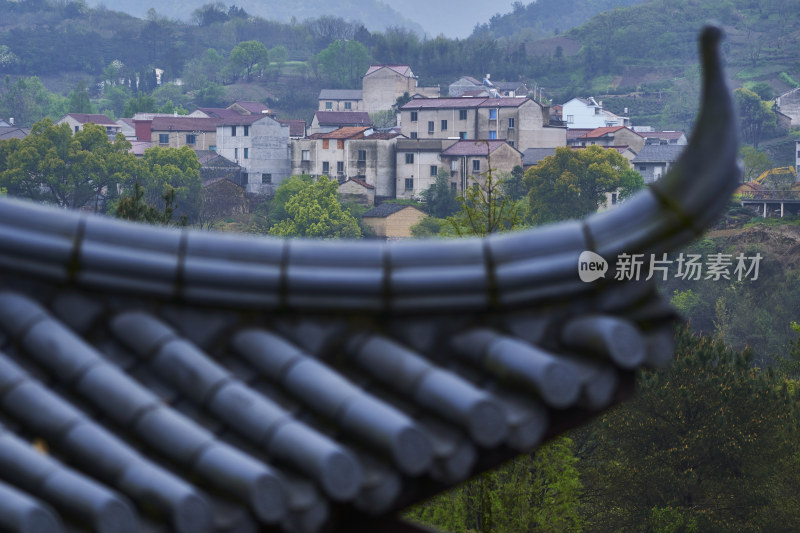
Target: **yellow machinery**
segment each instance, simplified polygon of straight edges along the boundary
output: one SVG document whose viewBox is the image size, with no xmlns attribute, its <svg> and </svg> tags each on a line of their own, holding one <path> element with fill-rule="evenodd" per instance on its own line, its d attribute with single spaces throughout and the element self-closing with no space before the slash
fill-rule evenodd
<svg viewBox="0 0 800 533">
<path fill-rule="evenodd" d="M 759 176 L 751 182 L 761 185 L 767 178 L 772 175 L 783 174 L 791 174 L 796 182 L 796 174 L 794 166 L 786 166 L 784 167 L 778 167 L 770 169 L 764 172 Z"/>
</svg>

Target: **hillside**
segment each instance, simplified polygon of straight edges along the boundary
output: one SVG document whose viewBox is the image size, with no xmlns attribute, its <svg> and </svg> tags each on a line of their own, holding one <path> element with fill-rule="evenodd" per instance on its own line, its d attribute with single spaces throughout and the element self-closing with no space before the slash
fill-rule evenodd
<svg viewBox="0 0 800 533">
<path fill-rule="evenodd" d="M 331 16 L 362 23 L 370 30 L 381 30 L 394 26 L 408 28 L 420 34 L 424 33 L 422 27 L 403 16 L 387 4 L 377 0 L 338 0 L 334 3 L 321 0 L 293 0 L 289 2 L 283 2 L 252 0 L 237 0 L 234 4 L 251 15 L 287 23 L 325 16 Z M 88 6 L 104 6 L 109 9 L 123 11 L 139 18 L 146 18 L 150 8 L 154 9 L 159 15 L 182 21 L 191 21 L 193 12 L 205 5 L 214 3 L 207 0 L 176 0 L 169 2 L 158 2 L 151 0 L 88 0 Z M 228 7 L 229 3 L 223 3 L 224 7 Z"/>
</svg>

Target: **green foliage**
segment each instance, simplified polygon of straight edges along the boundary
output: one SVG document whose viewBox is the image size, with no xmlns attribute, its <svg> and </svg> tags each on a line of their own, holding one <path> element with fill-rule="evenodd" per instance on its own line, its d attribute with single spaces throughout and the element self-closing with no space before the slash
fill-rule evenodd
<svg viewBox="0 0 800 533">
<path fill-rule="evenodd" d="M 125 220 L 140 222 L 159 225 L 173 225 L 175 193 L 174 189 L 168 188 L 162 197 L 164 201 L 164 209 L 160 210 L 148 204 L 144 200 L 145 191 L 143 187 L 135 182 L 134 188 L 130 193 L 120 198 L 113 213 L 115 217 Z M 184 215 L 178 222 L 177 225 L 183 226 L 187 225 L 187 220 Z"/>
<path fill-rule="evenodd" d="M 798 82 L 788 74 L 785 72 L 781 72 L 778 77 L 788 85 L 794 88 L 800 87 L 800 83 Z"/>
<path fill-rule="evenodd" d="M 150 206 L 160 206 L 166 195 L 171 194 L 172 207 L 176 216 L 186 217 L 189 222 L 194 222 L 198 217 L 202 204 L 202 181 L 199 174 L 200 164 L 194 151 L 188 145 L 180 148 L 154 147 L 145 150 L 137 173 L 131 173 L 125 183 L 126 189 L 133 190 L 137 183 L 144 189 L 144 201 Z"/>
<path fill-rule="evenodd" d="M 759 177 L 763 172 L 772 168 L 772 163 L 766 153 L 758 150 L 752 146 L 748 145 L 741 146 L 739 154 L 744 166 L 744 171 L 743 176 L 745 182 L 751 181 Z"/>
<path fill-rule="evenodd" d="M 370 56 L 366 47 L 358 41 L 348 40 L 349 41 L 336 40 L 318 54 L 315 59 L 320 73 L 326 80 L 337 87 L 354 87 L 360 85 L 361 76 L 365 73 L 370 63 Z"/>
<path fill-rule="evenodd" d="M 96 113 L 96 110 L 91 102 L 85 81 L 81 79 L 75 88 L 70 93 L 68 97 L 68 104 L 69 112 L 76 113 Z"/>
<path fill-rule="evenodd" d="M 314 182 L 307 185 L 289 197 L 285 204 L 287 217 L 276 224 L 268 231 L 272 235 L 286 237 L 342 238 L 360 238 L 362 235 L 356 219 L 347 211 L 343 209 L 338 197 L 338 182 L 331 180 L 325 175 Z"/>
<path fill-rule="evenodd" d="M 269 51 L 269 55 L 270 61 L 275 63 L 281 66 L 288 60 L 288 51 L 286 47 L 282 45 L 272 47 Z"/>
<path fill-rule="evenodd" d="M 12 83 L 10 77 L 6 75 L 3 88 L 0 92 L 0 116 L 14 118 L 17 125 L 24 126 L 30 126 L 46 117 L 56 120 L 68 112 L 65 99 L 49 92 L 37 77 L 21 77 Z"/>
<path fill-rule="evenodd" d="M 605 194 L 619 190 L 621 199 L 629 196 L 644 185 L 641 175 L 630 169 L 628 161 L 615 150 L 593 145 L 581 150 L 573 150 L 567 147 L 558 147 L 554 156 L 548 156 L 526 172 L 523 183 L 530 191 L 528 197 L 529 211 L 527 219 L 535 225 L 573 218 L 579 218 L 595 212 L 606 200 Z"/>
<path fill-rule="evenodd" d="M 232 67 L 238 72 L 244 71 L 247 81 L 251 81 L 251 76 L 254 69 L 257 65 L 264 67 L 268 65 L 269 61 L 269 57 L 268 50 L 262 42 L 255 40 L 241 42 L 234 47 L 230 54 L 229 60 Z"/>
<path fill-rule="evenodd" d="M 636 397 L 605 415 L 597 422 L 579 431 L 578 438 L 584 484 L 591 498 L 585 500 L 584 511 L 588 517 L 587 531 L 785 531 L 788 524 L 795 524 L 800 517 L 800 508 L 792 504 L 795 499 L 793 480 L 800 472 L 795 450 L 797 435 L 797 397 L 790 394 L 781 376 L 752 367 L 752 353 L 728 349 L 720 342 L 694 336 L 683 327 L 676 335 L 676 362 L 666 370 L 645 372 L 639 376 Z"/>
<path fill-rule="evenodd" d="M 448 223 L 446 220 L 431 216 L 427 216 L 423 218 L 416 224 L 411 227 L 411 233 L 414 238 L 429 238 L 438 236 L 445 231 Z"/>
<path fill-rule="evenodd" d="M 761 100 L 758 94 L 750 90 L 743 88 L 734 89 L 734 96 L 738 108 L 742 135 L 743 139 L 757 148 L 763 134 L 767 131 L 775 128 L 777 119 L 772 107 L 772 103 Z"/>
<path fill-rule="evenodd" d="M 460 199 L 461 209 L 453 215 L 446 218 L 453 233 L 459 237 L 469 235 L 482 236 L 522 228 L 522 202 L 514 202 L 508 197 L 503 194 L 503 180 L 494 176 L 491 169 L 479 178 L 474 178 L 474 182 L 465 192 L 465 197 Z"/>
<path fill-rule="evenodd" d="M 455 214 L 460 208 L 456 193 L 450 184 L 450 175 L 447 169 L 441 167 L 438 171 L 436 179 L 433 185 L 421 194 L 425 202 L 425 211 L 434 217 L 442 219 Z"/>
<path fill-rule="evenodd" d="M 127 152 L 131 145 L 121 136 L 110 142 L 104 127 L 88 124 L 74 135 L 68 124 L 54 125 L 48 118 L 35 124 L 26 138 L 3 144 L 0 150 L 0 186 L 5 187 L 10 195 L 71 208 L 93 207 L 97 211 L 106 197 L 115 195 L 117 184 L 122 182 L 135 165 L 135 157 Z"/>
</svg>

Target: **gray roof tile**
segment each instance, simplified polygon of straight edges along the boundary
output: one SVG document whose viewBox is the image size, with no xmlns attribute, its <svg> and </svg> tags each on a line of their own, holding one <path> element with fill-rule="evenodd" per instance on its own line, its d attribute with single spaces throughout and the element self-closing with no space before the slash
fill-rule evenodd
<svg viewBox="0 0 800 533">
<path fill-rule="evenodd" d="M 30 446 L 8 444 L 0 428 L 0 517 L 29 517 L 57 530 L 55 523 L 104 531 L 106 520 L 144 531 L 209 532 L 266 528 L 314 533 L 323 530 L 377 531 L 395 525 L 392 513 L 541 442 L 613 402 L 632 388 L 632 368 L 667 364 L 674 312 L 649 282 L 583 283 L 574 272 L 581 251 L 591 248 L 604 257 L 673 247 L 692 238 L 725 207 L 729 192 L 737 185 L 734 112 L 729 94 L 721 88 L 722 70 L 713 55 L 706 60 L 712 80 L 694 138 L 704 142 L 687 146 L 681 163 L 658 183 L 613 210 L 576 222 L 484 238 L 403 242 L 330 242 L 268 239 L 148 227 L 0 199 L 0 418 L 7 435 L 40 435 L 64 463 L 34 495 L 30 483 L 45 475 L 40 458 L 33 462 Z M 3 464 L 27 470 L 10 480 Z M 91 302 L 85 315 L 79 310 L 81 301 Z M 705 176 L 685 171 L 705 168 Z"/>
</svg>

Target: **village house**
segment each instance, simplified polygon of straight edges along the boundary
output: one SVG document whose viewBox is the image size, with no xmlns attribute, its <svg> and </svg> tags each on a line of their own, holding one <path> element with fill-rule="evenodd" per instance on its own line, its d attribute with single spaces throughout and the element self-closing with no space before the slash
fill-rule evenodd
<svg viewBox="0 0 800 533">
<path fill-rule="evenodd" d="M 427 216 L 423 211 L 413 206 L 388 203 L 383 203 L 366 212 L 362 216 L 362 221 L 374 231 L 376 237 L 388 240 L 394 240 L 412 237 L 411 228 Z"/>
<path fill-rule="evenodd" d="M 684 146 L 688 144 L 687 138 L 684 132 L 680 131 L 656 131 L 647 129 L 643 130 L 637 128 L 633 129 L 640 135 L 645 138 L 645 144 L 666 144 Z"/>
<path fill-rule="evenodd" d="M 446 138 L 466 140 L 482 139 L 493 140 L 505 140 L 513 147 L 520 151 L 536 147 L 553 147 L 566 145 L 566 129 L 560 126 L 551 126 L 548 108 L 527 97 L 491 98 L 415 98 L 401 107 L 400 114 L 401 133 L 410 138 L 423 139 Z"/>
<path fill-rule="evenodd" d="M 795 88 L 778 96 L 775 100 L 776 107 L 778 111 L 790 119 L 789 128 L 795 128 L 800 126 L 800 88 Z"/>
<path fill-rule="evenodd" d="M 69 125 L 74 134 L 82 130 L 85 124 L 92 123 L 105 128 L 106 132 L 110 137 L 114 137 L 122 129 L 120 125 L 103 114 L 69 113 L 56 122 L 56 124 L 61 124 L 65 123 Z"/>
<path fill-rule="evenodd" d="M 452 97 L 469 96 L 478 93 L 486 92 L 486 96 L 491 96 L 490 89 L 494 89 L 498 96 L 514 97 L 517 96 L 527 96 L 529 90 L 527 86 L 522 82 L 491 81 L 488 73 L 482 82 L 472 76 L 464 76 L 449 85 L 448 90 L 448 96 Z"/>
<path fill-rule="evenodd" d="M 344 182 L 340 183 L 338 190 L 339 197 L 344 201 L 354 201 L 363 205 L 373 206 L 375 202 L 375 187 L 358 178 L 347 178 Z"/>
<path fill-rule="evenodd" d="M 291 168 L 292 174 L 326 175 L 343 183 L 349 178 L 356 178 L 374 187 L 376 198 L 395 198 L 395 146 L 400 136 L 396 133 L 386 133 L 376 132 L 368 127 L 343 127 L 331 132 L 311 134 L 307 138 L 291 140 Z"/>
<path fill-rule="evenodd" d="M 217 119 L 180 116 L 157 116 L 151 119 L 133 119 L 136 135 L 136 139 L 140 141 L 151 141 L 155 146 L 178 148 L 186 146 L 196 150 L 216 150 L 216 129 Z"/>
<path fill-rule="evenodd" d="M 316 111 L 311 124 L 308 130 L 308 135 L 319 133 L 328 133 L 340 128 L 347 127 L 371 127 L 372 123 L 368 113 L 357 111 L 348 112 L 336 111 Z"/>
<path fill-rule="evenodd" d="M 304 120 L 300 119 L 277 119 L 279 123 L 289 126 L 289 135 L 291 139 L 303 138 L 307 135 L 306 128 L 306 124 Z"/>
<path fill-rule="evenodd" d="M 256 194 L 272 194 L 282 180 L 289 176 L 291 172 L 290 161 L 289 126 L 280 123 L 266 114 L 252 114 L 216 120 L 216 152 L 227 159 L 236 163 L 242 167 L 241 185 L 245 187 L 247 193 Z"/>
<path fill-rule="evenodd" d="M 435 183 L 440 168 L 445 168 L 440 157 L 442 152 L 457 141 L 453 139 L 410 139 L 400 138 L 396 144 L 396 197 L 406 199 L 418 199 L 422 197 L 422 193 Z M 458 186 L 458 179 L 452 175 L 450 185 L 455 190 Z"/>
<path fill-rule="evenodd" d="M 463 140 L 456 142 L 441 152 L 440 159 L 444 167 L 449 170 L 451 186 L 455 182 L 457 192 L 462 193 L 476 180 L 481 182 L 490 170 L 496 180 L 501 173 L 510 173 L 514 167 L 522 165 L 522 153 L 503 140 Z"/>
<path fill-rule="evenodd" d="M 645 183 L 652 183 L 656 181 L 666 174 L 674 164 L 685 147 L 680 145 L 660 144 L 648 144 L 643 147 L 631 161 L 633 168 L 643 176 Z"/>
<path fill-rule="evenodd" d="M 598 102 L 595 98 L 591 97 L 587 99 L 583 98 L 573 98 L 561 106 L 562 112 L 562 119 L 569 128 L 588 128 L 592 129 L 601 127 L 618 126 L 631 126 L 630 121 L 627 117 L 621 117 L 604 109 L 602 101 Z"/>
<path fill-rule="evenodd" d="M 341 89 L 322 89 L 319 95 L 319 111 L 362 111 L 363 103 L 363 90 Z"/>
<path fill-rule="evenodd" d="M 414 75 L 409 65 L 381 65 L 370 65 L 362 80 L 363 110 L 369 113 L 391 110 L 399 97 L 407 93 L 410 96 L 419 95 L 425 97 L 438 97 L 440 93 L 439 87 L 419 87 L 418 82 L 418 77 Z"/>
<path fill-rule="evenodd" d="M 591 130 L 568 141 L 569 146 L 591 146 L 595 145 L 605 147 L 629 147 L 634 153 L 638 153 L 645 144 L 645 138 L 640 134 L 626 127 L 620 126 L 602 127 Z"/>
</svg>

